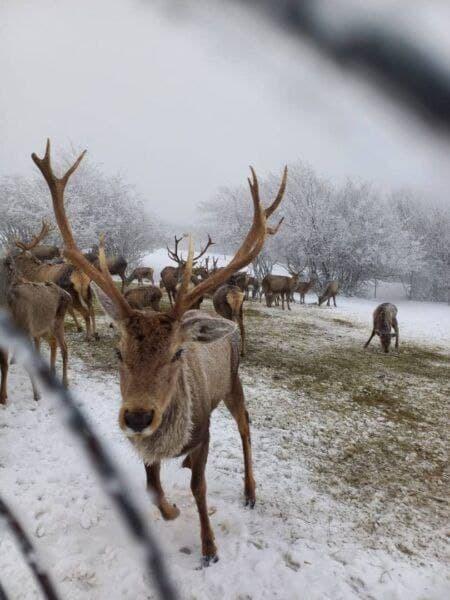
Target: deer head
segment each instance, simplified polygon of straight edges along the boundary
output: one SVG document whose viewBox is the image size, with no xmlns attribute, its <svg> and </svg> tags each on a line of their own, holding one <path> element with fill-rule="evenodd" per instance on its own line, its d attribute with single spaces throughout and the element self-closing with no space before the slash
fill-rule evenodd
<svg viewBox="0 0 450 600">
<path fill-rule="evenodd" d="M 182 279 L 174 307 L 167 313 L 156 312 L 152 313 L 132 309 L 111 278 L 106 263 L 104 240 L 100 240 L 99 254 L 100 270 L 91 265 L 76 245 L 65 211 L 64 202 L 64 191 L 69 179 L 83 158 L 84 152 L 61 178 L 56 177 L 52 169 L 50 158 L 50 142 L 48 141 L 44 157 L 40 158 L 34 153 L 32 158 L 47 182 L 51 193 L 56 220 L 65 245 L 64 253 L 67 259 L 88 275 L 95 284 L 98 297 L 104 309 L 117 324 L 120 334 L 117 352 L 122 400 L 119 416 L 119 425 L 129 438 L 148 437 L 157 431 L 169 406 L 179 379 L 178 374 L 184 362 L 183 353 L 184 344 L 191 341 L 210 343 L 235 331 L 235 324 L 197 311 L 188 312 L 198 299 L 223 283 L 235 272 L 247 265 L 257 256 L 263 246 L 266 235 L 276 233 L 281 222 L 273 230 L 267 226 L 267 220 L 279 205 L 285 190 L 287 173 L 285 169 L 279 192 L 273 203 L 266 210 L 261 205 L 257 178 L 253 169 L 249 184 L 254 208 L 253 221 L 249 231 L 242 244 L 228 265 L 193 288 L 189 289 L 194 260 L 199 259 L 206 249 L 195 258 L 191 239 Z M 209 237 L 207 246 L 213 244 Z M 177 243 L 174 255 L 178 255 Z"/>
</svg>

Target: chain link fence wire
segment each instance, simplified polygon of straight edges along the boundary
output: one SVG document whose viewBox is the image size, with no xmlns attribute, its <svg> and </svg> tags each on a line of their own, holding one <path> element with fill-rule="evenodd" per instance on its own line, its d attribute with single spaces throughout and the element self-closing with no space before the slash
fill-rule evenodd
<svg viewBox="0 0 450 600">
<path fill-rule="evenodd" d="M 110 498 L 121 516 L 132 536 L 143 552 L 146 567 L 151 581 L 153 581 L 160 598 L 166 600 L 178 600 L 178 595 L 171 580 L 158 542 L 136 504 L 128 493 L 125 479 L 104 448 L 90 425 L 76 404 L 72 395 L 52 373 L 42 357 L 34 351 L 28 339 L 13 323 L 5 311 L 0 311 L 0 348 L 13 352 L 16 358 L 41 385 L 47 392 L 52 394 L 65 409 L 63 422 L 79 441 L 87 455 L 89 461 L 99 478 L 106 493 Z M 21 549 L 27 559 L 28 553 L 22 539 L 20 543 Z M 47 597 L 58 599 L 56 595 Z"/>
</svg>

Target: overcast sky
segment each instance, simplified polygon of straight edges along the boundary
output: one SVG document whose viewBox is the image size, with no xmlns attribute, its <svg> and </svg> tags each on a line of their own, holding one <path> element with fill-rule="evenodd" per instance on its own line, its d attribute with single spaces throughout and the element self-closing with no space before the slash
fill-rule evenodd
<svg viewBox="0 0 450 600">
<path fill-rule="evenodd" d="M 213 195 L 219 186 L 245 183 L 249 164 L 254 164 L 260 174 L 280 170 L 284 163 L 303 159 L 328 178 L 339 181 L 348 176 L 369 180 L 384 188 L 408 185 L 420 187 L 430 193 L 444 195 L 450 185 L 450 146 L 409 117 L 406 111 L 377 95 L 371 86 L 340 73 L 308 47 L 282 35 L 257 18 L 250 18 L 229 2 L 186 2 L 130 0 L 0 0 L 0 135 L 0 175 L 34 172 L 29 153 L 43 151 L 45 138 L 50 135 L 56 150 L 74 146 L 88 149 L 89 157 L 111 173 L 119 171 L 142 193 L 149 208 L 178 223 L 194 219 L 197 204 Z M 175 11 L 172 6 L 182 6 L 194 3 L 195 9 Z"/>
</svg>

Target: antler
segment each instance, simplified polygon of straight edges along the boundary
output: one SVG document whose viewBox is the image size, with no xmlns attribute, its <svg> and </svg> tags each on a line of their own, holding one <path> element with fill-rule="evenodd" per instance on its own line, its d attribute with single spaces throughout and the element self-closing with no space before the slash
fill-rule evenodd
<svg viewBox="0 0 450 600">
<path fill-rule="evenodd" d="M 258 181 L 254 169 L 250 167 L 252 175 L 248 180 L 254 208 L 253 221 L 250 229 L 242 244 L 228 265 L 224 267 L 199 284 L 192 290 L 183 294 L 179 293 L 177 297 L 177 302 L 173 310 L 174 315 L 177 319 L 201 297 L 211 290 L 216 288 L 225 282 L 237 271 L 251 263 L 261 250 L 267 235 L 274 235 L 278 230 L 283 220 L 282 218 L 275 228 L 267 227 L 267 220 L 280 204 L 286 187 L 287 177 L 287 167 L 285 167 L 279 190 L 275 199 L 269 207 L 264 209 L 260 201 Z M 183 276 L 183 280 L 189 281 L 192 269 L 187 263 Z"/>
<path fill-rule="evenodd" d="M 108 269 L 101 267 L 101 272 L 97 269 L 85 258 L 75 242 L 70 224 L 65 211 L 64 200 L 64 191 L 70 177 L 78 167 L 86 152 L 85 150 L 61 178 L 56 177 L 51 166 L 50 151 L 50 141 L 48 138 L 44 157 L 40 158 L 33 152 L 32 159 L 41 172 L 49 187 L 52 199 L 55 217 L 65 245 L 64 255 L 77 267 L 87 275 L 98 285 L 117 307 L 123 317 L 131 313 L 131 308 L 114 283 Z M 104 254 L 103 243 L 103 238 L 100 243 L 100 255 Z M 99 262 L 102 264 L 102 255 Z"/>
<path fill-rule="evenodd" d="M 43 219 L 42 224 L 41 231 L 33 238 L 31 242 L 27 244 L 18 240 L 15 240 L 15 245 L 24 251 L 28 251 L 32 249 L 38 245 L 49 233 L 52 229 L 51 225 Z"/>
<path fill-rule="evenodd" d="M 180 266 L 183 262 L 182 258 L 178 256 L 178 245 L 186 236 L 186 234 L 183 234 L 178 240 L 175 234 L 175 237 L 174 235 L 175 243 L 174 251 L 171 251 L 167 245 L 168 256 L 173 260 L 173 261 L 178 263 Z"/>
<path fill-rule="evenodd" d="M 202 257 L 210 246 L 214 245 L 214 243 L 211 238 L 209 234 L 208 235 L 208 240 L 203 250 L 201 250 L 200 254 L 195 257 L 192 258 L 194 264 Z"/>
</svg>

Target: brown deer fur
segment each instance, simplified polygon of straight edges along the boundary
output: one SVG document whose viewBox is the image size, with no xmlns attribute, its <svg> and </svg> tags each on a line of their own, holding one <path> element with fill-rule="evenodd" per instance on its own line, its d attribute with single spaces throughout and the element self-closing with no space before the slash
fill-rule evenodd
<svg viewBox="0 0 450 600">
<path fill-rule="evenodd" d="M 239 327 L 241 338 L 241 356 L 245 356 L 245 332 L 243 314 L 244 292 L 238 286 L 226 284 L 219 287 L 215 292 L 213 296 L 213 303 L 215 311 L 221 316 L 236 323 Z"/>
<path fill-rule="evenodd" d="M 162 296 L 162 292 L 158 287 L 151 285 L 140 286 L 126 290 L 124 295 L 128 303 L 132 308 L 137 309 L 151 308 L 156 311 L 160 311 L 160 303 Z"/>
<path fill-rule="evenodd" d="M 396 337 L 395 347 L 398 352 L 399 345 L 399 330 L 397 318 L 397 308 L 394 304 L 388 303 L 381 303 L 375 310 L 373 314 L 373 329 L 371 335 L 363 348 L 367 348 L 374 336 L 379 335 L 381 346 L 385 353 L 388 353 L 392 337 Z M 394 333 L 391 333 L 391 329 L 394 329 Z"/>
<path fill-rule="evenodd" d="M 338 281 L 330 281 L 327 285 L 323 294 L 319 296 L 318 302 L 319 306 L 327 299 L 327 306 L 330 306 L 330 299 L 332 298 L 336 308 L 336 296 L 338 293 L 339 284 Z"/>
<path fill-rule="evenodd" d="M 1 261 L 0 268 L 1 286 L 3 290 L 0 300 L 0 304 L 7 307 L 16 325 L 34 341 L 37 351 L 40 347 L 40 341 L 43 336 L 49 336 L 49 341 L 51 352 L 51 370 L 55 372 L 56 352 L 58 345 L 62 354 L 63 372 L 63 385 L 68 386 L 67 368 L 68 362 L 68 353 L 64 333 L 64 320 L 66 312 L 71 303 L 71 298 L 69 294 L 53 283 L 36 283 L 28 282 L 17 276 L 13 259 L 9 257 Z M 6 351 L 0 351 L 0 359 L 2 380 L 0 390 L 0 404 L 5 404 L 7 399 L 8 355 Z M 39 400 L 39 392 L 32 378 L 31 378 L 34 399 Z"/>
<path fill-rule="evenodd" d="M 121 255 L 117 256 L 107 256 L 107 263 L 108 269 L 111 275 L 118 275 L 122 282 L 122 292 L 124 291 L 126 283 L 126 277 L 125 275 L 128 263 L 125 258 Z M 98 247 L 94 246 L 91 252 L 85 253 L 85 257 L 98 269 L 100 269 L 100 266 L 98 252 Z"/>
<path fill-rule="evenodd" d="M 133 270 L 126 280 L 127 285 L 131 284 L 136 278 L 139 284 L 143 284 L 143 280 L 146 279 L 154 285 L 154 272 L 153 268 L 149 267 L 138 267 Z"/>
<path fill-rule="evenodd" d="M 293 277 L 285 276 L 268 274 L 264 277 L 262 283 L 262 287 L 265 294 L 268 305 L 270 307 L 272 299 L 278 295 L 281 297 L 282 307 L 283 311 L 285 307 L 284 305 L 286 300 L 288 310 L 290 310 L 290 297 L 292 292 L 298 284 L 298 275 L 294 273 Z"/>
<path fill-rule="evenodd" d="M 228 320 L 189 309 L 199 298 L 226 281 L 231 275 L 252 262 L 262 249 L 266 235 L 276 233 L 279 226 L 270 229 L 266 221 L 280 204 L 286 186 L 287 168 L 275 201 L 266 210 L 261 205 L 257 178 L 253 170 L 249 184 L 254 206 L 253 223 L 241 246 L 225 269 L 215 274 L 188 291 L 193 265 L 193 245 L 190 241 L 188 257 L 175 304 L 168 313 L 133 310 L 113 282 L 108 270 L 102 245 L 100 249 L 100 271 L 95 270 L 77 247 L 64 210 L 64 190 L 70 177 L 82 159 L 84 152 L 61 179 L 55 176 L 50 163 L 50 144 L 48 141 L 44 158 L 31 155 L 50 188 L 56 219 L 65 244 L 65 255 L 95 281 L 102 306 L 118 324 L 121 335 L 118 348 L 122 404 L 119 414 L 119 425 L 144 459 L 147 476 L 147 483 L 164 518 L 173 520 L 180 512 L 167 501 L 160 480 L 160 460 L 185 453 L 184 466 L 191 468 L 191 489 L 197 505 L 200 520 L 203 561 L 205 565 L 217 561 L 217 551 L 208 515 L 205 472 L 209 443 L 209 424 L 211 412 L 223 400 L 237 422 L 243 445 L 245 470 L 245 502 L 253 506 L 255 502 L 255 485 L 252 468 L 249 421 L 238 371 L 239 361 L 239 342 L 236 325 Z"/>
<path fill-rule="evenodd" d="M 315 282 L 314 278 L 309 281 L 305 282 L 299 282 L 295 290 L 299 293 L 300 297 L 300 304 L 305 304 L 305 297 L 308 292 L 314 287 Z"/>
<path fill-rule="evenodd" d="M 47 245 L 38 245 L 30 250 L 33 256 L 42 261 L 49 261 L 60 257 L 60 250 L 57 246 Z"/>
</svg>

